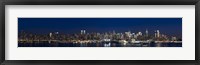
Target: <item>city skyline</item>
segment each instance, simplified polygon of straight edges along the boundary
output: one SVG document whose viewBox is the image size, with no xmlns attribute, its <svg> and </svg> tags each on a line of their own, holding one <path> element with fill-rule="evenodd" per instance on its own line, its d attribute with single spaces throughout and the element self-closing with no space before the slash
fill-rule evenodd
<svg viewBox="0 0 200 65">
<path fill-rule="evenodd" d="M 182 47 L 182 18 L 18 18 L 18 46 L 21 47 Z"/>
<path fill-rule="evenodd" d="M 111 32 L 114 30 L 115 32 L 122 33 L 128 31 L 130 31 L 136 33 L 140 31 L 141 32 L 145 32 L 146 29 L 149 30 L 149 34 L 154 34 L 155 29 L 156 30 L 159 30 L 166 34 L 170 36 L 173 36 L 182 37 L 182 18 L 19 18 L 18 21 L 18 31 L 24 31 L 41 34 L 46 34 L 50 32 L 59 32 L 64 34 L 65 33 L 69 34 L 70 33 L 79 33 L 80 30 L 87 30 L 87 33 L 97 32 L 102 33 L 107 32 Z"/>
</svg>

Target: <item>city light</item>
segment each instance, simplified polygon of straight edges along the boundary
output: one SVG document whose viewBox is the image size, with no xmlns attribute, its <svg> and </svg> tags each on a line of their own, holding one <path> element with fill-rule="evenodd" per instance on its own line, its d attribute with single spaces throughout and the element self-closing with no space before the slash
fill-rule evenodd
<svg viewBox="0 0 200 65">
<path fill-rule="evenodd" d="M 59 43 L 68 44 L 86 44 L 95 43 L 96 45 L 104 43 L 103 46 L 107 47 L 112 45 L 110 44 L 113 43 L 118 43 L 118 44 L 126 46 L 126 44 L 133 44 L 131 45 L 138 44 L 143 44 L 160 43 L 162 44 L 167 43 L 175 43 L 180 44 L 182 43 L 182 39 L 174 36 L 168 36 L 164 34 L 160 33 L 159 29 L 158 31 L 157 29 L 154 34 L 149 34 L 148 32 L 150 31 L 146 30 L 144 35 L 141 31 L 137 32 L 133 32 L 129 31 L 122 33 L 118 33 L 113 30 L 113 32 L 107 32 L 101 33 L 97 32 L 87 33 L 87 31 L 85 30 L 80 30 L 80 33 L 69 34 L 67 33 L 61 34 L 58 32 L 51 32 L 48 34 L 38 34 L 28 33 L 24 31 L 21 31 L 19 34 L 19 38 L 18 42 L 21 43 L 25 43 L 23 44 L 30 43 L 48 43 L 55 44 Z M 149 46 L 148 44 L 147 46 Z M 135 34 L 136 33 L 138 34 Z"/>
<path fill-rule="evenodd" d="M 182 47 L 182 18 L 18 18 L 18 47 Z"/>
</svg>

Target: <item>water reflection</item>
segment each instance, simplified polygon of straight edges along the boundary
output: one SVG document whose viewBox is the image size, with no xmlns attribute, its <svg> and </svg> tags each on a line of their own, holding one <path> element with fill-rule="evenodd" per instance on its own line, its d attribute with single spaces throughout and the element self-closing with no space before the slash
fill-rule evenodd
<svg viewBox="0 0 200 65">
<path fill-rule="evenodd" d="M 110 42 L 93 43 L 52 43 L 44 42 L 42 43 L 18 43 L 18 47 L 182 47 L 182 43 L 124 43 Z"/>
</svg>

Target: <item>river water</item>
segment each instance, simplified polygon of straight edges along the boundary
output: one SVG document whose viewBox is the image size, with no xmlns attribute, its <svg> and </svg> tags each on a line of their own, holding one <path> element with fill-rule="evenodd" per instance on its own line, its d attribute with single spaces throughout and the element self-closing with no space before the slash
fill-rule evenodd
<svg viewBox="0 0 200 65">
<path fill-rule="evenodd" d="M 53 43 L 43 42 L 41 43 L 18 43 L 18 47 L 182 47 L 182 43 L 124 43 L 110 42 L 95 43 Z"/>
</svg>

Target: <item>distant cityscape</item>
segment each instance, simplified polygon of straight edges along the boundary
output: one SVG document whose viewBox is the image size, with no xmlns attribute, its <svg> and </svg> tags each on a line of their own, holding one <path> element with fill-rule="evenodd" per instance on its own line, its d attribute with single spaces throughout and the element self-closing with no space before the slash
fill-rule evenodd
<svg viewBox="0 0 200 65">
<path fill-rule="evenodd" d="M 150 35 L 148 30 L 145 30 L 145 32 L 140 32 L 140 31 L 136 33 L 129 31 L 122 33 L 115 32 L 115 30 L 114 30 L 111 32 L 99 33 L 97 32 L 87 33 L 87 30 L 80 30 L 80 33 L 68 34 L 60 34 L 60 32 L 51 32 L 48 34 L 38 34 L 28 33 L 24 31 L 21 31 L 19 34 L 18 42 L 21 43 L 39 43 L 43 42 L 48 43 L 57 43 L 74 44 L 85 44 L 96 43 L 94 44 L 102 43 L 106 43 L 102 46 L 110 46 L 112 41 L 113 42 L 118 43 L 123 45 L 130 44 L 147 43 L 145 44 L 156 43 L 160 43 L 162 44 L 167 43 L 171 43 L 182 44 L 182 39 L 174 36 L 167 36 L 166 34 L 162 34 L 159 30 L 154 30 L 155 33 Z"/>
<path fill-rule="evenodd" d="M 182 47 L 182 18 L 18 18 L 18 47 Z"/>
</svg>

